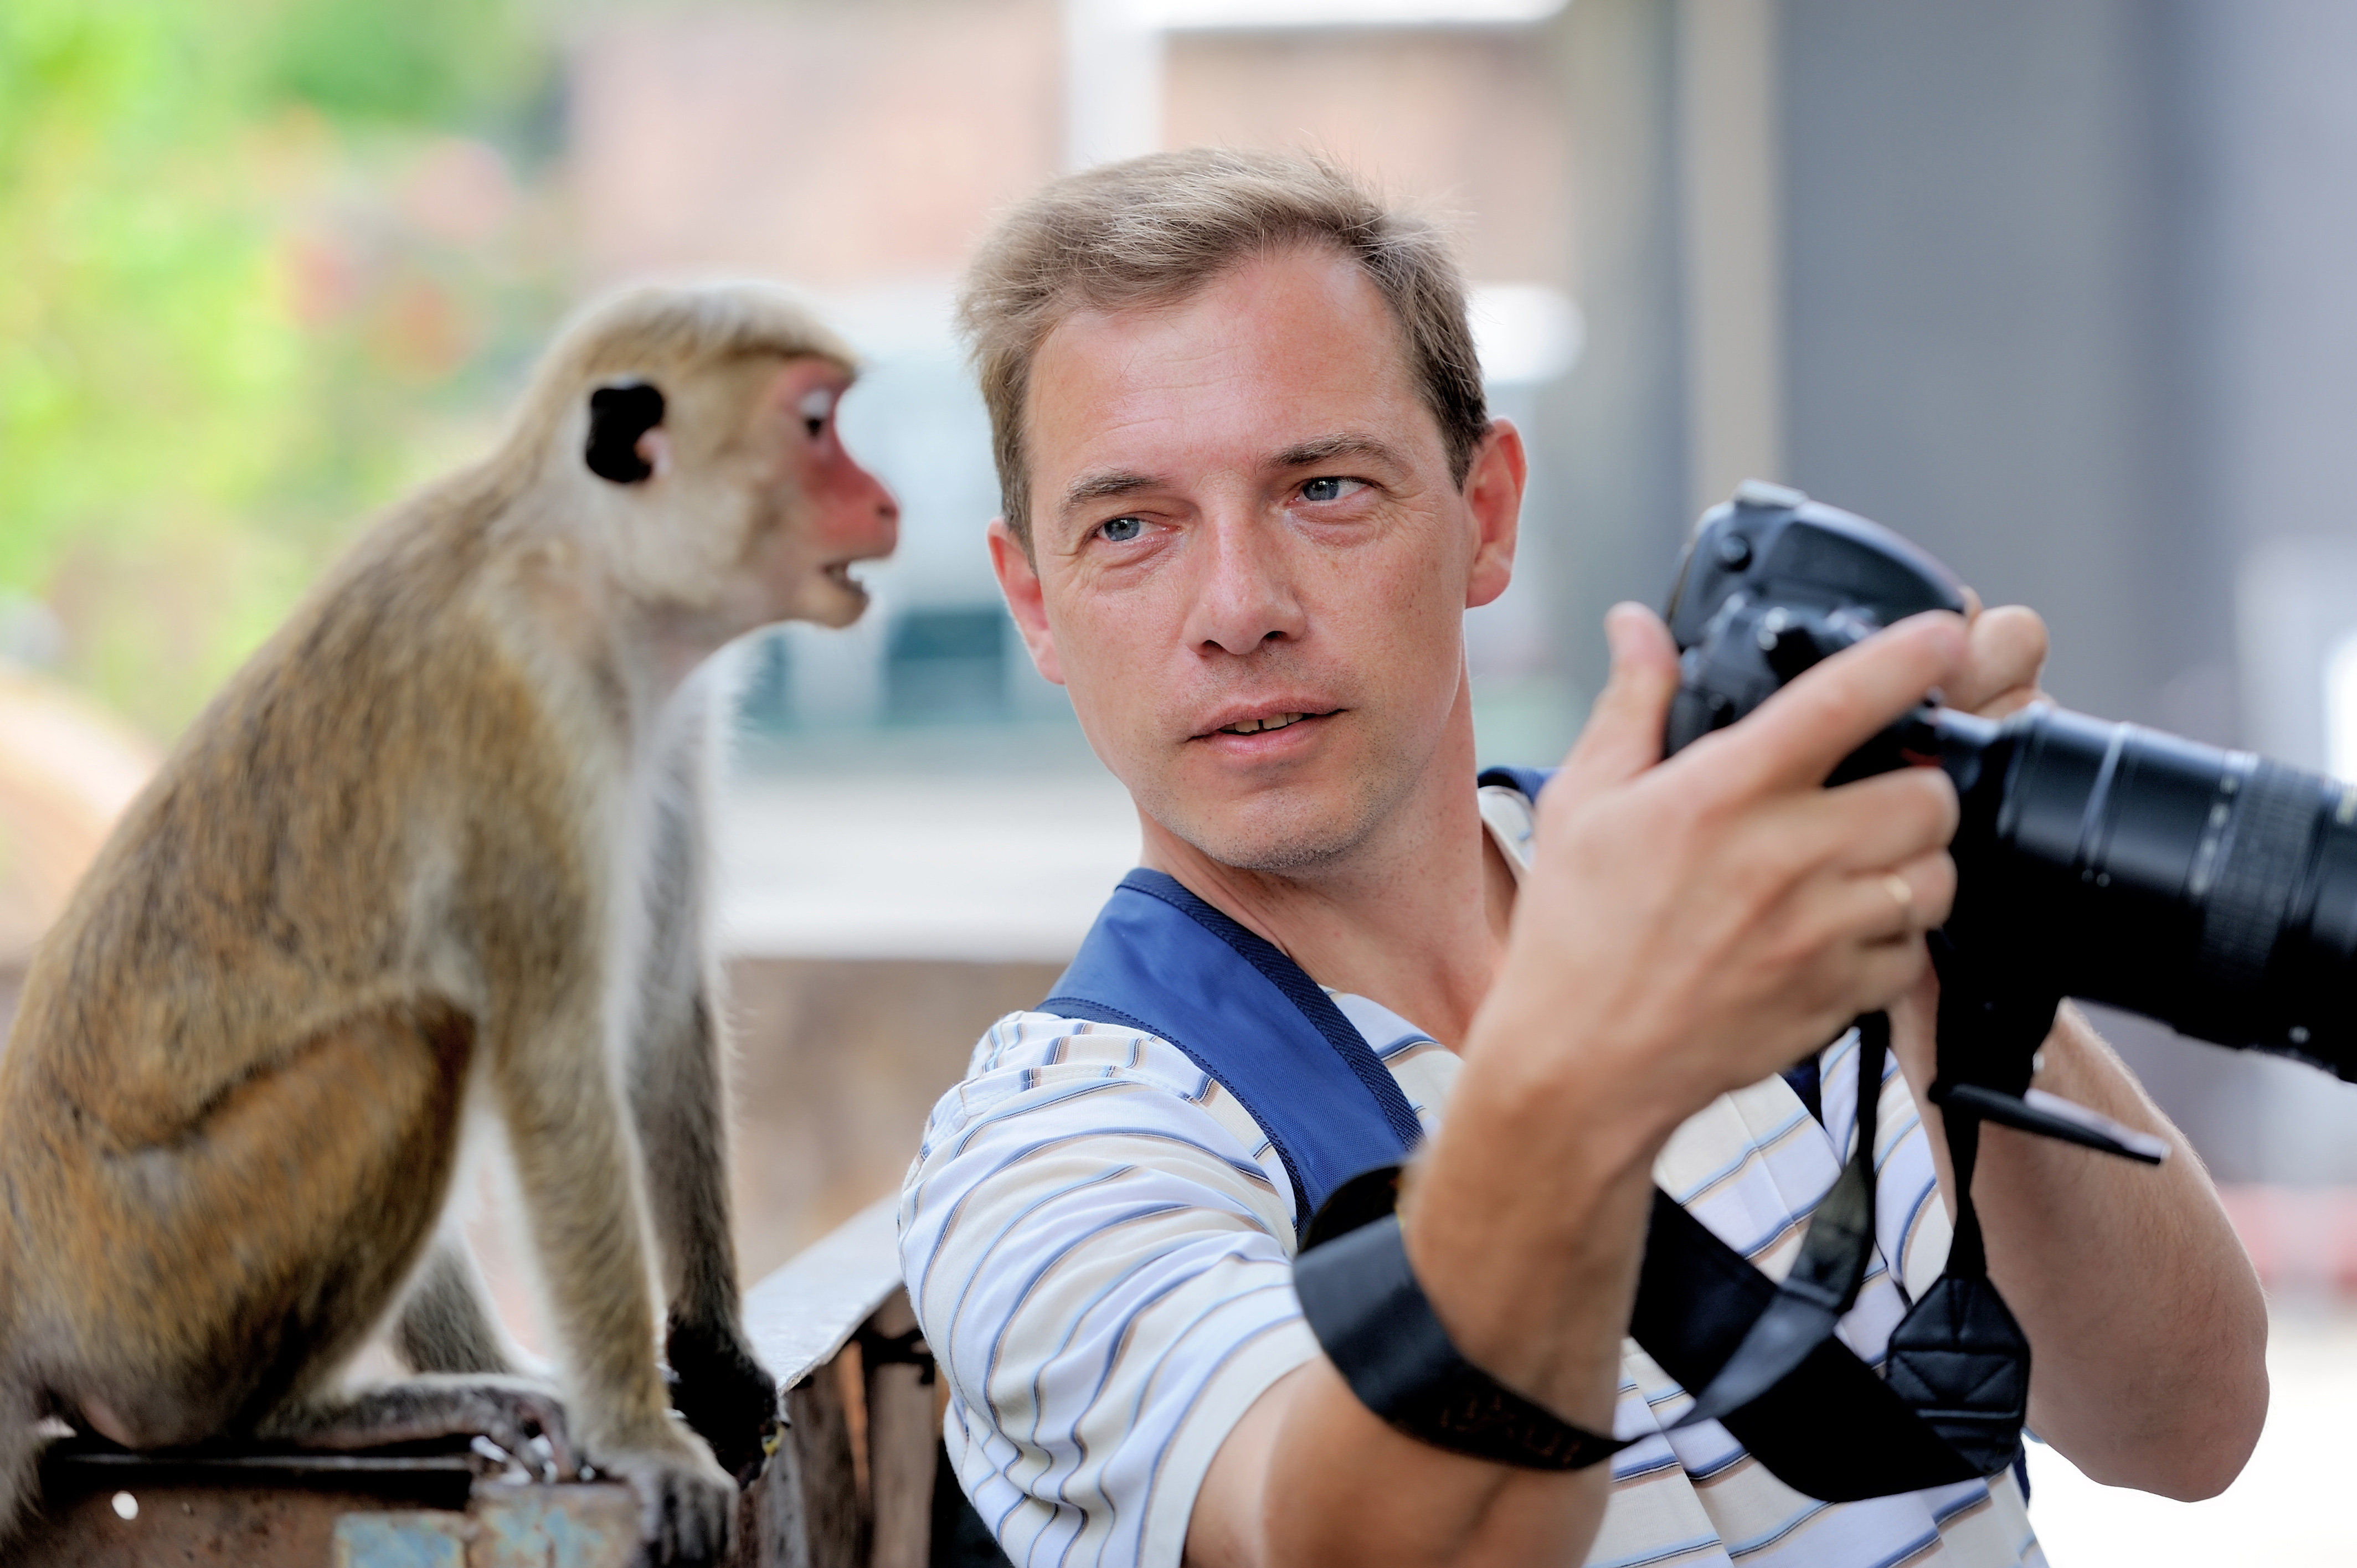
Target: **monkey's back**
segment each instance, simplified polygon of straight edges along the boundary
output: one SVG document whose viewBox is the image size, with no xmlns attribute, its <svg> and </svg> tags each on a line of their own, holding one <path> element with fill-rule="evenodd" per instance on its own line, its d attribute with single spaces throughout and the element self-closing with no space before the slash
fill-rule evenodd
<svg viewBox="0 0 2357 1568">
<path fill-rule="evenodd" d="M 342 1074 L 411 1070 L 412 1046 L 459 1076 L 480 1041 L 515 1028 L 586 960 L 600 902 L 595 846 L 579 842 L 582 746 L 602 744 L 524 663 L 478 592 L 494 560 L 498 509 L 480 473 L 420 496 L 374 527 L 194 725 L 122 822 L 37 954 L 0 1068 L 0 1164 L 18 1231 L 1 1251 L 27 1268 L 116 1266 L 82 1257 L 95 1214 L 151 1251 L 160 1290 L 182 1245 L 234 1244 L 237 1216 L 192 1216 L 163 1155 L 208 1137 L 250 1090 L 307 1052 L 349 1048 L 392 1020 L 391 1046 L 365 1047 Z M 288 1139 L 285 1198 L 299 1205 L 307 1177 L 297 1139 Z M 414 1172 L 436 1203 L 447 1169 Z M 414 1156 L 447 1167 L 447 1139 Z M 198 1235 L 138 1237 L 166 1223 Z M 265 1112 L 278 1120 L 305 1115 L 290 1102 Z"/>
</svg>

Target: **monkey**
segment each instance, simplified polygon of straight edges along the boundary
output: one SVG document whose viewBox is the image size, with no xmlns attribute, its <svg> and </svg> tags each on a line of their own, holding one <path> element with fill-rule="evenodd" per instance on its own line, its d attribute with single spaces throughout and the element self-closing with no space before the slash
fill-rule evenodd
<svg viewBox="0 0 2357 1568">
<path fill-rule="evenodd" d="M 851 567 L 893 549 L 897 505 L 841 445 L 833 413 L 856 368 L 850 350 L 782 290 L 747 284 L 637 289 L 588 310 L 549 350 L 492 455 L 400 502 L 370 527 L 198 718 L 124 816 L 32 961 L 0 1065 L 0 1543 L 36 1504 L 38 1457 L 51 1417 L 136 1450 L 225 1441 L 353 1448 L 470 1433 L 630 1485 L 651 1562 L 705 1562 L 727 1549 L 737 1469 L 757 1456 L 778 1392 L 743 1337 L 725 1178 L 721 988 L 701 916 L 711 753 L 705 660 L 732 638 L 783 618 L 847 626 L 867 603 Z M 556 1386 L 518 1374 L 447 1214 L 466 1127 L 503 1136 L 556 1338 Z M 346 1374 L 359 1348 L 383 1335 L 415 1375 L 367 1385 Z"/>
</svg>

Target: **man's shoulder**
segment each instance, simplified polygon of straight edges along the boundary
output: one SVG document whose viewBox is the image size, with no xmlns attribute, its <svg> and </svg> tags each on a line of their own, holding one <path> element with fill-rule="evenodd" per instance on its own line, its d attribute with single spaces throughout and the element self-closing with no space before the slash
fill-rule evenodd
<svg viewBox="0 0 2357 1568">
<path fill-rule="evenodd" d="M 936 1102 L 904 1187 L 904 1197 L 931 1208 L 960 1195 L 1013 1193 L 1064 1179 L 1079 1166 L 1177 1170 L 1251 1209 L 1269 1208 L 1268 1220 L 1290 1236 L 1291 1192 L 1268 1137 L 1236 1099 L 1169 1042 L 1134 1028 L 1028 1010 L 1005 1015 L 975 1047 L 966 1077 Z M 915 1211 L 904 1209 L 904 1230 Z"/>
<path fill-rule="evenodd" d="M 1145 1079 L 1190 1097 L 1199 1096 L 1207 1075 L 1177 1047 L 1150 1032 L 1131 1026 L 1069 1016 L 1033 1007 L 1011 1012 L 999 1018 L 980 1038 L 970 1059 L 965 1083 L 1003 1087 L 1026 1074 L 1036 1083 L 1041 1075 L 1116 1077 L 1124 1079 Z"/>
<path fill-rule="evenodd" d="M 1028 1009 L 1006 1014 L 983 1035 L 972 1054 L 964 1078 L 938 1101 L 929 1121 L 925 1147 L 929 1153 L 946 1137 L 964 1138 L 983 1124 L 1051 1113 L 1057 1122 L 1082 1129 L 1092 1121 L 1115 1122 L 1134 1119 L 1130 1107 L 1141 1093 L 1162 1102 L 1156 1113 L 1217 1113 L 1225 1097 L 1209 1075 L 1169 1042 L 1138 1029 Z"/>
</svg>

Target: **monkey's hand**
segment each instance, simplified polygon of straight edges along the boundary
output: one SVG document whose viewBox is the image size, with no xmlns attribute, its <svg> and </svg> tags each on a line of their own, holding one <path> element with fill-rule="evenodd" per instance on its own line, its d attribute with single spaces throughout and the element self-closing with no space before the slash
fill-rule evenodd
<svg viewBox="0 0 2357 1568">
<path fill-rule="evenodd" d="M 640 1447 L 601 1448 L 594 1456 L 598 1470 L 629 1485 L 640 1508 L 641 1561 L 654 1568 L 720 1563 L 729 1551 L 737 1493 L 736 1484 L 716 1463 L 702 1440 L 675 1423 L 668 1423 L 666 1441 Z"/>
<path fill-rule="evenodd" d="M 776 1380 L 756 1360 L 734 1320 L 703 1323 L 673 1320 L 667 1337 L 666 1359 L 671 1369 L 671 1399 L 682 1416 L 709 1444 L 719 1465 L 748 1484 L 765 1458 L 767 1440 L 779 1426 L 779 1399 Z"/>
</svg>

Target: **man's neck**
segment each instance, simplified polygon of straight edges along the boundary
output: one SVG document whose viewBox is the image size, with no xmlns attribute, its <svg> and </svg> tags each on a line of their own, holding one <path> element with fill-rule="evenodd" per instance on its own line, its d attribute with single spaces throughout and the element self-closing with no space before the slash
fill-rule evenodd
<svg viewBox="0 0 2357 1568">
<path fill-rule="evenodd" d="M 1453 1048 L 1460 1044 L 1502 955 L 1513 886 L 1512 874 L 1482 826 L 1475 788 L 1469 697 L 1462 689 L 1446 736 L 1422 779 L 1360 843 L 1328 864 L 1280 875 L 1222 864 L 1141 812 L 1144 860 L 1283 950 L 1319 983 L 1377 1001 Z"/>
</svg>

